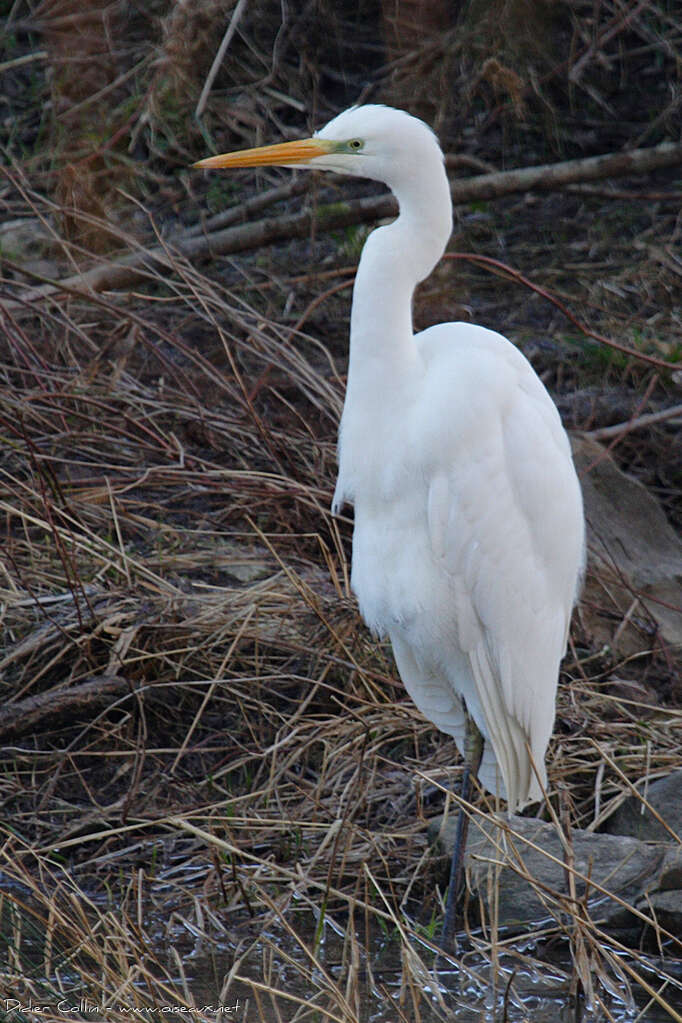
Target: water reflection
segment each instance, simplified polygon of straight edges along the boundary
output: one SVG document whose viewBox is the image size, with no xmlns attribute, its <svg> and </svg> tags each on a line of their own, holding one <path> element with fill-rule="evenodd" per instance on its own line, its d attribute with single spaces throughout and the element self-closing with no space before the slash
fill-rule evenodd
<svg viewBox="0 0 682 1023">
<path fill-rule="evenodd" d="M 618 1023 L 670 1023 L 671 1015 L 641 990 L 632 998 L 624 988 L 612 990 L 609 997 L 602 991 L 602 1004 L 589 1007 L 573 993 L 573 972 L 567 943 L 552 949 L 550 959 L 538 959 L 535 946 L 524 947 L 522 940 L 491 962 L 490 957 L 474 952 L 465 953 L 458 966 L 438 969 L 437 979 L 431 969 L 434 960 L 421 948 L 418 952 L 431 971 L 418 992 L 411 991 L 405 949 L 398 941 L 379 936 L 370 944 L 373 960 L 358 968 L 353 980 L 352 1010 L 362 1023 L 389 1023 L 419 1019 L 423 1022 L 478 1023 L 482 1020 L 543 1023 L 579 1023 L 600 1018 Z M 244 1020 L 272 1023 L 295 1018 L 296 1005 L 320 1006 L 320 1020 L 327 1020 L 320 997 L 320 977 L 308 978 L 299 943 L 273 933 L 256 943 L 238 970 L 242 979 L 228 988 L 241 1001 Z M 233 951 L 216 955 L 195 949 L 191 966 L 191 991 L 199 1003 L 219 998 L 235 961 Z M 328 929 L 317 953 L 318 974 L 324 973 L 345 990 L 349 971 L 342 937 Z M 665 960 L 665 969 L 672 979 L 665 998 L 675 1012 L 682 1014 L 682 962 Z M 268 985 L 280 994 L 258 1000 L 245 977 L 260 986 L 266 974 Z M 649 960 L 649 982 L 654 986 L 659 963 Z M 313 926 L 305 935 L 299 930 L 299 937 L 313 944 L 315 935 Z"/>
<path fill-rule="evenodd" d="M 626 971 L 634 966 L 643 983 L 631 985 L 632 997 L 615 973 L 595 984 L 596 1004 L 587 1007 L 576 995 L 574 971 L 567 940 L 498 943 L 491 951 L 480 933 L 469 936 L 468 950 L 449 967 L 440 962 L 438 973 L 434 973 L 434 955 L 427 938 L 366 927 L 361 937 L 329 916 L 321 929 L 310 911 L 294 912 L 289 906 L 289 915 L 262 930 L 257 919 L 231 919 L 215 934 L 175 912 L 150 917 L 139 931 L 140 944 L 128 947 L 129 957 L 159 977 L 159 994 L 120 1014 L 138 1019 L 179 1018 L 228 1023 L 291 1023 L 296 1019 L 343 1023 L 474 1023 L 485 1019 L 502 1023 L 572 1023 L 600 1019 L 621 1023 L 665 1023 L 682 1018 L 682 961 L 669 958 L 609 956 Z M 12 1023 L 32 1023 L 47 1017 L 25 1005 L 11 979 L 24 978 L 53 1010 L 50 1019 L 70 1022 L 109 1018 L 93 986 L 92 962 L 79 957 L 66 926 L 48 928 L 30 891 L 11 885 L 0 891 L 0 1017 Z M 661 991 L 670 1012 L 650 996 Z M 101 932 L 93 938 L 105 945 L 109 937 Z M 142 972 L 136 986 L 141 992 L 145 983 Z"/>
</svg>

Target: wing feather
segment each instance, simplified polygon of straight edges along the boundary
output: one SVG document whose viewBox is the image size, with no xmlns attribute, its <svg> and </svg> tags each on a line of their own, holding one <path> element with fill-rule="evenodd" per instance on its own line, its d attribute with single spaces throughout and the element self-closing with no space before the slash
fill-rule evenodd
<svg viewBox="0 0 682 1023">
<path fill-rule="evenodd" d="M 568 443 L 552 400 L 523 357 L 505 341 L 512 354 L 504 365 L 496 358 L 497 387 L 490 389 L 489 366 L 477 367 L 489 383 L 474 416 L 456 412 L 451 418 L 456 435 L 438 447 L 439 454 L 432 466 L 428 488 L 428 528 L 432 554 L 447 576 L 453 615 L 443 626 L 452 630 L 457 648 L 467 656 L 470 678 L 466 679 L 457 658 L 449 682 L 462 696 L 492 751 L 485 753 L 480 780 L 493 791 L 503 791 L 491 774 L 500 774 L 511 808 L 541 794 L 530 760 L 529 750 L 541 782 L 545 781 L 544 757 L 553 725 L 559 662 L 563 655 L 583 543 L 581 498 Z M 461 454 L 456 460 L 448 456 L 454 449 Z"/>
</svg>

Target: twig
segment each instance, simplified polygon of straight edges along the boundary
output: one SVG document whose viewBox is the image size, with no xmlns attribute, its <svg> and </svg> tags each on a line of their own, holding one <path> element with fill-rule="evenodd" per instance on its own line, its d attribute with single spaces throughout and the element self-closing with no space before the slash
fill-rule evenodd
<svg viewBox="0 0 682 1023">
<path fill-rule="evenodd" d="M 247 220 L 252 213 L 258 212 L 276 203 L 301 194 L 306 191 L 308 184 L 304 176 L 293 178 L 288 184 L 275 187 L 251 197 L 240 204 L 223 211 L 207 219 L 202 219 L 188 228 L 185 234 L 187 238 L 203 235 L 231 226 L 236 223 Z"/>
<path fill-rule="evenodd" d="M 48 59 L 49 55 L 47 50 L 41 50 L 33 53 L 25 54 L 7 61 L 0 63 L 0 73 L 34 62 Z"/>
<path fill-rule="evenodd" d="M 589 61 L 595 54 L 598 47 L 602 46 L 617 34 L 645 7 L 649 5 L 649 0 L 639 0 L 631 9 L 620 13 L 612 19 L 611 23 L 603 28 L 594 41 L 569 70 L 569 80 L 575 83 L 579 82 L 582 76 L 582 72 Z"/>
<path fill-rule="evenodd" d="M 203 87 L 195 112 L 195 117 L 200 120 L 216 76 L 246 6 L 247 0 L 238 0 L 228 26 L 215 57 Z"/>
<path fill-rule="evenodd" d="M 679 370 L 679 364 L 666 361 L 628 347 L 610 339 L 601 334 L 590 329 L 572 313 L 570 309 L 554 295 L 546 289 L 530 280 L 519 271 L 496 259 L 473 253 L 446 253 L 444 258 L 454 260 L 465 260 L 498 270 L 532 290 L 550 302 L 558 309 L 586 336 L 592 338 L 602 344 L 635 359 L 642 361 L 657 367 L 675 372 Z"/>
<path fill-rule="evenodd" d="M 622 433 L 628 433 L 636 429 L 644 428 L 682 415 L 682 403 L 670 408 L 643 415 L 621 423 L 589 431 L 585 435 L 593 439 L 601 441 L 609 439 Z"/>
</svg>

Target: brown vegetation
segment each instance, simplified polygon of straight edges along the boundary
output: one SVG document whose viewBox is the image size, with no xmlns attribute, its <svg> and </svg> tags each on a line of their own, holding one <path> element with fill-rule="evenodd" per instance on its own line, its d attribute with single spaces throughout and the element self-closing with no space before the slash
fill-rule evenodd
<svg viewBox="0 0 682 1023">
<path fill-rule="evenodd" d="M 315 18 L 270 2 L 248 5 L 199 126 L 190 116 L 235 6 L 228 4 L 159 4 L 131 15 L 119 34 L 118 71 L 136 69 L 111 98 L 109 135 L 69 158 L 77 176 L 102 149 L 111 171 L 132 170 L 113 205 L 65 211 L 40 123 L 49 82 L 16 57 L 41 52 L 52 8 L 41 4 L 42 21 L 16 5 L 0 6 L 19 53 L 4 53 L 8 121 L 3 126 L 0 459 L 3 748 L 0 796 L 4 810 L 0 996 L 53 1005 L 52 1020 L 94 1017 L 55 1009 L 61 992 L 116 1006 L 107 1020 L 130 1018 L 119 1006 L 201 1005 L 191 953 L 204 963 L 206 1002 L 250 1000 L 250 1019 L 290 1019 L 365 1020 L 386 1000 L 390 1020 L 449 1019 L 446 993 L 433 982 L 432 936 L 442 911 L 443 863 L 428 849 L 424 820 L 440 811 L 459 775 L 453 744 L 423 720 L 402 691 L 388 649 L 374 641 L 358 619 L 348 586 L 350 521 L 330 518 L 336 425 L 343 398 L 349 296 L 362 228 L 295 238 L 247 255 L 195 262 L 167 243 L 169 233 L 201 237 L 204 219 L 244 201 L 251 178 L 208 179 L 185 169 L 213 138 L 219 148 L 255 143 L 309 127 L 361 96 L 399 103 L 401 63 L 381 66 L 377 21 L 362 27 L 350 5 L 319 4 Z M 644 417 L 679 405 L 679 182 L 670 169 L 652 175 L 460 206 L 452 249 L 496 259 L 447 259 L 416 296 L 417 324 L 468 317 L 503 329 L 522 345 L 557 397 L 568 425 L 580 431 L 623 426 L 607 439 L 615 457 L 657 496 L 670 522 L 680 524 L 676 419 Z M 417 40 L 409 64 L 433 69 L 445 46 L 459 104 L 440 124 L 448 148 L 492 170 L 612 153 L 671 140 L 682 33 L 669 4 L 554 4 L 541 53 L 461 22 L 437 39 Z M 598 606 L 579 609 L 563 676 L 549 765 L 551 807 L 576 827 L 606 819 L 638 780 L 662 777 L 682 764 L 677 652 L 638 620 L 639 650 L 618 653 L 624 615 L 614 616 L 601 586 Z M 544 923 L 523 946 L 501 934 L 472 928 L 459 997 L 480 1009 L 490 989 L 500 1011 L 523 1019 L 528 977 L 555 988 L 545 1007 L 555 1013 L 579 980 L 614 1016 L 622 1005 L 622 961 L 635 999 L 679 1020 L 678 951 L 649 915 L 640 950 L 617 956 L 581 909 Z M 104 265 L 88 232 L 94 222 L 114 243 L 108 265 L 134 261 L 138 275 L 89 292 L 73 278 Z M 318 207 L 376 192 L 374 186 L 309 183 L 307 200 Z M 268 207 L 270 219 L 298 215 L 301 189 L 286 180 Z M 59 227 L 65 212 L 89 228 L 69 235 Z M 608 349 L 595 336 L 616 339 L 628 352 Z M 590 620 L 600 614 L 599 643 Z"/>
</svg>

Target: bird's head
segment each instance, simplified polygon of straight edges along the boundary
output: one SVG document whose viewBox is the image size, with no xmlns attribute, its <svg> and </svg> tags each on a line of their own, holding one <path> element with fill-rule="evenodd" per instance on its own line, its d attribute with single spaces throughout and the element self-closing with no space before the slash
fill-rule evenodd
<svg viewBox="0 0 682 1023">
<path fill-rule="evenodd" d="M 341 113 L 310 138 L 281 143 L 210 157 L 200 161 L 193 166 L 207 169 L 274 165 L 327 170 L 382 181 L 393 187 L 404 177 L 416 174 L 427 159 L 436 157 L 442 165 L 442 154 L 435 135 L 425 123 L 403 111 L 380 105 L 365 105 L 351 108 Z"/>
</svg>

